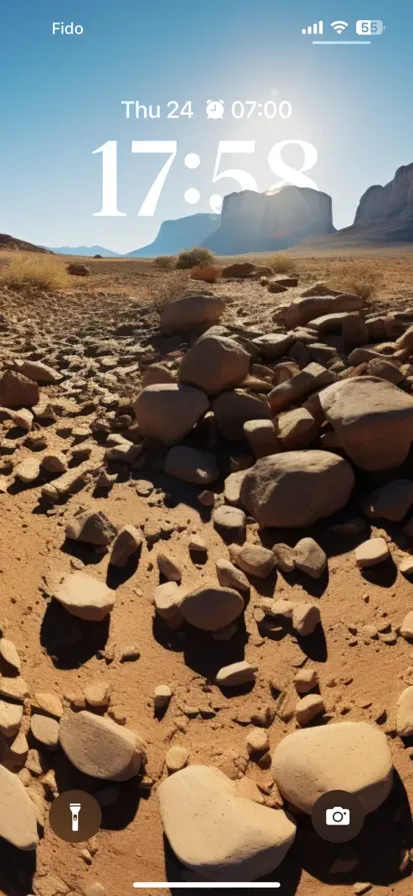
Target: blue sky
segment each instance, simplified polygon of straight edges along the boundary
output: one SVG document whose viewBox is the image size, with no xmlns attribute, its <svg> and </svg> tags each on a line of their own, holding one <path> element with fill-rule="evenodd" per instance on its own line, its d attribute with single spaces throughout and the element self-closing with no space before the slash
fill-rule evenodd
<svg viewBox="0 0 413 896">
<path fill-rule="evenodd" d="M 17 0 L 7 8 L 0 35 L 1 113 L 0 164 L 0 231 L 47 246 L 97 244 L 125 253 L 153 240 L 163 220 L 210 209 L 209 197 L 216 193 L 225 194 L 239 188 L 233 179 L 224 178 L 214 186 L 212 178 L 219 140 L 255 140 L 253 155 L 224 156 L 218 169 L 241 168 L 251 173 L 261 191 L 280 179 L 268 169 L 267 156 L 272 145 L 283 140 L 303 140 L 313 144 L 319 153 L 316 166 L 309 172 L 319 187 L 332 195 L 335 225 L 351 224 L 360 195 L 370 184 L 387 182 L 399 166 L 413 161 L 413 118 L 411 111 L 413 8 L 409 3 L 323 1 L 309 5 L 308 0 L 210 0 L 204 4 L 191 0 L 76 0 L 72 2 Z M 301 28 L 323 18 L 327 35 L 336 38 L 328 23 L 342 18 L 350 24 L 341 39 L 355 38 L 355 20 L 381 18 L 387 27 L 383 36 L 373 37 L 371 46 L 313 46 L 309 37 L 301 35 Z M 138 217 L 138 211 L 167 156 L 131 154 L 131 140 L 178 141 L 178 148 L 153 217 Z M 118 141 L 118 205 L 125 217 L 95 217 L 101 206 L 102 155 L 92 152 L 108 141 Z M 231 103 L 238 99 L 264 103 L 272 97 L 292 102 L 291 119 L 267 121 L 262 114 L 242 121 L 231 118 Z M 161 120 L 126 120 L 122 99 L 162 105 Z M 166 103 L 192 101 L 193 118 L 166 119 Z M 52 22 L 80 23 L 85 31 L 80 37 L 52 35 Z M 207 99 L 224 99 L 224 120 L 206 120 L 205 107 Z M 189 170 L 183 162 L 187 153 L 198 153 L 201 162 L 196 170 Z M 195 187 L 202 197 L 194 206 L 185 201 L 184 192 Z M 284 159 L 299 168 L 301 155 L 296 149 L 287 150 Z"/>
</svg>

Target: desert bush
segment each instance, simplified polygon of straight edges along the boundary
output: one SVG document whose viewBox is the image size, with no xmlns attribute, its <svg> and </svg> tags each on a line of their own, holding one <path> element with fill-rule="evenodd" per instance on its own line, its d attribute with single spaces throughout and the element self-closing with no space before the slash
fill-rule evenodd
<svg viewBox="0 0 413 896">
<path fill-rule="evenodd" d="M 0 282 L 16 288 L 23 288 L 27 286 L 48 290 L 58 290 L 69 286 L 71 281 L 65 267 L 65 263 L 57 257 L 51 254 L 16 252 L 7 265 L 0 270 Z"/>
<path fill-rule="evenodd" d="M 328 282 L 330 286 L 343 292 L 356 294 L 366 299 L 373 295 L 381 279 L 376 263 L 372 260 L 355 260 L 344 261 L 334 264 L 333 270 Z"/>
<path fill-rule="evenodd" d="M 188 284 L 188 277 L 185 273 L 174 271 L 158 280 L 151 291 L 153 305 L 157 312 L 160 314 L 167 304 L 177 298 L 179 298 L 184 294 Z"/>
<path fill-rule="evenodd" d="M 296 262 L 285 252 L 280 251 L 274 254 L 268 261 L 268 265 L 277 273 L 286 273 L 292 271 L 296 266 Z"/>
<path fill-rule="evenodd" d="M 208 249 L 200 247 L 194 247 L 191 249 L 183 251 L 178 255 L 178 258 L 176 264 L 176 269 L 189 269 L 202 264 L 212 264 L 214 261 L 214 256 Z"/>
<path fill-rule="evenodd" d="M 166 270 L 170 270 L 174 269 L 177 261 L 176 256 L 170 255 L 162 255 L 155 257 L 153 262 L 155 266 L 161 269 Z"/>
</svg>

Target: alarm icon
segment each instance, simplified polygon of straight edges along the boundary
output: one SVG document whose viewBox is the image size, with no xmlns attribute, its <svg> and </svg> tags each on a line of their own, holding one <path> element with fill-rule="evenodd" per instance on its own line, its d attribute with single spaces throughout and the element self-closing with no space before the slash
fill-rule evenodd
<svg viewBox="0 0 413 896">
<path fill-rule="evenodd" d="M 216 119 L 223 118 L 224 114 L 224 100 L 207 100 L 206 110 L 207 118 Z"/>
</svg>

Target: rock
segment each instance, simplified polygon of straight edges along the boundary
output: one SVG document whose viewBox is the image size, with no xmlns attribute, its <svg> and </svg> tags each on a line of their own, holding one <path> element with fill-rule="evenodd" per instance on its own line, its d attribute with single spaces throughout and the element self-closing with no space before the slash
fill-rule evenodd
<svg viewBox="0 0 413 896">
<path fill-rule="evenodd" d="M 261 278 L 262 285 L 267 285 L 267 286 L 268 292 L 273 293 L 278 293 L 287 292 L 287 288 L 279 284 L 275 279 L 267 283 L 262 281 L 266 281 L 266 278 Z"/>
<path fill-rule="evenodd" d="M 49 749 L 57 749 L 59 741 L 59 724 L 54 718 L 37 713 L 31 716 L 31 731 L 35 739 L 44 746 Z"/>
<path fill-rule="evenodd" d="M 299 700 L 296 706 L 295 713 L 296 719 L 299 725 L 303 727 L 311 722 L 318 716 L 324 714 L 325 710 L 324 702 L 321 696 L 317 694 L 308 694 L 308 695 Z"/>
<path fill-rule="evenodd" d="M 306 448 L 314 441 L 318 434 L 318 427 L 314 419 L 310 413 L 303 408 L 298 408 L 279 414 L 275 422 L 275 430 L 277 438 L 281 441 L 282 445 L 281 450 L 294 450 Z"/>
<path fill-rule="evenodd" d="M 341 722 L 294 732 L 283 739 L 273 754 L 272 773 L 282 796 L 300 810 L 310 814 L 317 799 L 323 794 L 333 790 L 344 790 L 357 796 L 366 814 L 372 812 L 385 801 L 391 790 L 393 779 L 392 759 L 385 734 L 376 727 L 363 722 Z"/>
<path fill-rule="evenodd" d="M 238 592 L 232 589 L 206 584 L 188 593 L 181 599 L 180 609 L 185 620 L 197 628 L 207 631 L 215 631 L 229 625 L 244 612 L 244 601 Z"/>
<path fill-rule="evenodd" d="M 197 499 L 200 504 L 205 507 L 213 507 L 215 500 L 215 494 L 211 490 L 205 489 L 199 495 L 198 493 Z"/>
<path fill-rule="evenodd" d="M 246 747 L 249 755 L 253 755 L 257 753 L 264 753 L 268 751 L 270 746 L 268 734 L 265 729 L 256 727 L 249 731 L 246 738 Z"/>
<path fill-rule="evenodd" d="M 85 892 L 85 896 L 106 896 L 106 891 L 103 885 L 97 882 L 86 887 Z M 106 789 L 109 790 L 109 788 Z"/>
<path fill-rule="evenodd" d="M 180 604 L 183 593 L 175 581 L 169 581 L 160 585 L 155 589 L 154 598 L 154 602 L 157 614 L 166 621 L 170 627 L 177 628 L 182 624 L 183 620 L 182 614 L 180 610 Z"/>
<path fill-rule="evenodd" d="M 290 334 L 276 333 L 271 333 L 253 339 L 253 344 L 258 350 L 260 355 L 267 359 L 276 360 L 287 354 L 294 340 L 293 336 Z"/>
<path fill-rule="evenodd" d="M 168 303 L 162 311 L 160 321 L 161 331 L 182 332 L 193 329 L 201 324 L 207 323 L 211 325 L 217 323 L 225 309 L 226 302 L 224 298 L 210 295 L 191 295 L 176 299 Z"/>
<path fill-rule="evenodd" d="M 8 770 L 4 766 L 0 766 L 0 837 L 19 849 L 26 851 L 35 851 L 38 845 L 37 821 L 35 807 L 28 794 L 26 789 L 17 776 Z"/>
<path fill-rule="evenodd" d="M 250 420 L 265 419 L 270 419 L 270 409 L 267 403 L 254 396 L 240 392 L 225 392 L 213 401 L 212 406 L 219 431 L 224 438 L 228 440 L 240 440 L 243 435 L 243 428 L 245 423 Z"/>
<path fill-rule="evenodd" d="M 383 379 L 396 385 L 400 384 L 404 379 L 404 375 L 396 365 L 390 361 L 380 358 L 374 358 L 369 361 L 367 365 L 367 374 L 373 377 Z"/>
<path fill-rule="evenodd" d="M 86 276 L 90 274 L 90 270 L 86 265 L 79 263 L 71 263 L 67 265 L 66 269 L 69 274 L 73 276 Z"/>
<path fill-rule="evenodd" d="M 111 720 L 86 711 L 64 715 L 60 725 L 60 744 L 67 757 L 78 770 L 85 774 L 96 778 L 119 781 L 125 781 L 137 775 L 146 759 L 144 743 L 135 733 Z"/>
<path fill-rule="evenodd" d="M 396 724 L 397 734 L 401 737 L 407 738 L 413 736 L 413 687 L 409 686 L 401 694 L 397 702 L 397 713 Z"/>
<path fill-rule="evenodd" d="M 180 583 L 182 578 L 182 570 L 180 566 L 170 555 L 165 552 L 158 552 L 156 559 L 160 574 L 165 577 L 168 581 L 173 582 Z"/>
<path fill-rule="evenodd" d="M 405 479 L 396 479 L 379 487 L 369 496 L 364 499 L 363 504 L 363 510 L 370 518 L 378 518 L 382 517 L 391 521 L 401 521 L 413 504 L 413 482 Z"/>
<path fill-rule="evenodd" d="M 226 389 L 240 385 L 249 372 L 250 356 L 236 341 L 224 336 L 210 335 L 206 332 L 189 350 L 184 356 L 179 369 L 178 377 L 180 382 L 195 386 L 210 395 L 216 395 Z"/>
<path fill-rule="evenodd" d="M 0 733 L 8 738 L 14 737 L 18 733 L 23 717 L 23 707 L 18 704 L 9 703 L 3 700 L 0 700 Z"/>
<path fill-rule="evenodd" d="M 243 427 L 243 432 L 246 439 L 253 454 L 256 459 L 276 453 L 280 448 L 273 422 L 271 420 L 263 419 L 261 420 L 248 420 Z"/>
<path fill-rule="evenodd" d="M 295 839 L 295 825 L 282 810 L 273 810 L 249 800 L 236 796 L 236 784 L 217 768 L 192 765 L 178 772 L 162 782 L 158 790 L 161 817 L 165 833 L 176 856 L 184 865 L 201 874 L 203 879 L 214 881 L 252 881 L 271 872 L 280 864 Z"/>
<path fill-rule="evenodd" d="M 342 509 L 347 502 L 354 485 L 354 472 L 347 461 L 330 452 L 315 450 L 303 452 L 297 451 L 285 452 L 260 459 L 246 474 L 241 487 L 241 498 L 243 505 L 262 527 L 278 527 L 293 528 L 307 526 Z"/>
<path fill-rule="evenodd" d="M 120 661 L 121 663 L 128 662 L 135 662 L 140 658 L 141 654 L 139 647 L 136 645 L 130 645 L 122 650 Z"/>
<path fill-rule="evenodd" d="M 320 399 L 325 415 L 334 428 L 340 445 L 354 462 L 362 469 L 372 471 L 399 467 L 407 457 L 413 437 L 413 398 L 391 383 L 370 376 L 348 378 L 321 391 Z"/>
<path fill-rule="evenodd" d="M 276 568 L 285 573 L 288 573 L 293 571 L 295 567 L 295 558 L 294 549 L 283 543 L 278 543 L 273 546 L 273 554 L 275 558 Z"/>
<path fill-rule="evenodd" d="M 46 484 L 41 491 L 42 497 L 53 504 L 67 497 L 84 486 L 87 480 L 94 472 L 98 473 L 101 466 L 101 452 L 99 451 L 92 455 L 92 457 L 82 463 L 74 469 L 70 469 L 57 479 L 52 482 Z"/>
<path fill-rule="evenodd" d="M 302 297 L 294 300 L 286 310 L 286 322 L 288 326 L 293 327 L 302 326 L 309 322 L 321 316 L 337 313 L 360 311 L 364 304 L 364 300 L 360 296 L 351 294 L 335 294 L 332 289 L 330 294 Z"/>
<path fill-rule="evenodd" d="M 216 676 L 216 683 L 221 687 L 236 687 L 251 682 L 255 681 L 255 674 L 258 668 L 245 661 L 240 661 L 231 664 L 220 669 Z"/>
<path fill-rule="evenodd" d="M 268 401 L 273 413 L 276 414 L 293 404 L 298 403 L 311 394 L 329 385 L 336 382 L 337 378 L 335 374 L 315 362 L 311 362 L 299 373 L 276 386 L 268 395 Z"/>
<path fill-rule="evenodd" d="M 0 656 L 4 663 L 16 672 L 20 672 L 21 668 L 21 661 L 14 643 L 5 638 L 0 638 Z"/>
<path fill-rule="evenodd" d="M 200 264 L 191 269 L 190 278 L 194 280 L 201 281 L 209 283 L 215 283 L 217 279 L 221 276 L 221 269 L 217 266 L 214 265 Z"/>
<path fill-rule="evenodd" d="M 66 535 L 68 538 L 80 541 L 96 546 L 101 547 L 109 545 L 113 540 L 118 532 L 117 528 L 102 511 L 93 512 L 86 511 L 76 515 L 66 527 Z"/>
<path fill-rule="evenodd" d="M 237 797 L 241 797 L 245 799 L 251 800 L 261 805 L 264 805 L 264 797 L 257 785 L 252 779 L 247 776 L 243 776 L 243 777 L 235 781 L 236 795 Z M 279 809 L 281 806 L 277 806 Z"/>
<path fill-rule="evenodd" d="M 26 681 L 21 676 L 10 678 L 2 676 L 0 679 L 0 697 L 4 697 L 8 700 L 23 702 L 28 694 L 28 687 Z"/>
<path fill-rule="evenodd" d="M 39 401 L 40 395 L 38 385 L 27 377 L 15 371 L 10 370 L 6 370 L 2 375 L 0 379 L 0 405 L 6 408 L 18 408 L 22 407 L 29 408 L 35 406 Z"/>
<path fill-rule="evenodd" d="M 294 552 L 294 563 L 296 568 L 308 575 L 312 578 L 317 579 L 321 577 L 327 565 L 327 556 L 323 550 L 314 539 L 308 537 L 300 540 L 295 547 Z"/>
<path fill-rule="evenodd" d="M 149 365 L 144 374 L 142 382 L 144 388 L 151 385 L 156 385 L 168 383 L 175 383 L 176 381 L 174 374 L 162 363 L 156 363 Z"/>
<path fill-rule="evenodd" d="M 61 700 L 56 694 L 45 692 L 36 692 L 34 696 L 33 703 L 32 705 L 38 708 L 49 715 L 60 719 L 63 714 L 63 708 Z"/>
<path fill-rule="evenodd" d="M 75 616 L 84 620 L 98 622 L 105 618 L 112 610 L 115 604 L 116 593 L 107 587 L 104 583 L 81 571 L 77 571 L 65 577 L 63 581 L 54 591 L 53 595 L 56 600 L 63 605 L 68 612 Z"/>
<path fill-rule="evenodd" d="M 399 571 L 404 575 L 409 578 L 413 575 L 413 556 L 407 554 L 401 561 L 399 565 Z"/>
<path fill-rule="evenodd" d="M 51 367 L 40 361 L 26 360 L 18 360 L 14 362 L 14 369 L 36 383 L 43 385 L 50 384 L 56 384 L 62 380 L 62 375 Z"/>
<path fill-rule="evenodd" d="M 245 541 L 246 525 L 246 517 L 244 511 L 236 507 L 225 505 L 221 505 L 216 508 L 213 513 L 213 520 L 214 526 L 224 538 L 241 541 Z"/>
<path fill-rule="evenodd" d="M 140 432 L 143 436 L 151 437 L 165 444 L 170 445 L 179 442 L 189 433 L 200 418 L 207 411 L 209 404 L 205 393 L 193 387 L 182 384 L 163 384 L 146 387 L 140 394 L 134 403 L 134 409 Z"/>
<path fill-rule="evenodd" d="M 66 456 L 61 452 L 55 452 L 42 456 L 41 465 L 43 469 L 52 474 L 57 473 L 62 474 L 66 472 L 68 468 L 68 462 Z"/>
<path fill-rule="evenodd" d="M 32 412 L 25 408 L 22 408 L 19 410 L 12 411 L 8 408 L 6 412 L 10 418 L 13 422 L 15 426 L 23 429 L 30 433 L 32 428 L 34 417 Z"/>
<path fill-rule="evenodd" d="M 189 756 L 189 751 L 185 746 L 173 745 L 168 751 L 165 758 L 166 765 L 169 773 L 172 774 L 182 769 L 186 766 Z"/>
<path fill-rule="evenodd" d="M 306 637 L 312 635 L 321 620 L 320 608 L 315 604 L 303 602 L 295 605 L 293 609 L 292 624 L 296 632 L 302 637 Z"/>
<path fill-rule="evenodd" d="M 133 525 L 128 524 L 119 530 L 113 545 L 110 560 L 110 564 L 118 568 L 124 568 L 127 564 L 129 560 L 141 547 L 143 540 L 142 531 Z"/>
<path fill-rule="evenodd" d="M 245 575 L 241 570 L 237 569 L 235 565 L 228 560 L 221 558 L 216 561 L 216 570 L 219 583 L 222 587 L 227 587 L 239 591 L 241 594 L 249 592 L 250 588 L 249 582 Z"/>
<path fill-rule="evenodd" d="M 240 506 L 240 497 L 241 487 L 245 474 L 246 470 L 240 470 L 240 471 L 231 473 L 230 475 L 226 477 L 224 485 L 224 493 L 225 503 L 234 506 Z"/>
<path fill-rule="evenodd" d="M 355 346 L 365 345 L 368 341 L 368 328 L 366 322 L 360 314 L 356 312 L 348 312 L 342 322 L 342 335 L 345 344 Z"/>
<path fill-rule="evenodd" d="M 14 468 L 15 478 L 26 484 L 30 484 L 38 479 L 40 472 L 41 461 L 37 458 L 28 456 Z"/>
<path fill-rule="evenodd" d="M 162 684 L 155 687 L 154 694 L 154 708 L 156 713 L 164 712 L 168 707 L 172 697 L 172 691 L 170 687 L 166 684 Z"/>
<path fill-rule="evenodd" d="M 107 708 L 110 703 L 110 690 L 109 685 L 102 680 L 95 680 L 95 681 L 88 682 L 84 688 L 84 695 L 87 705 L 97 708 Z"/>
<path fill-rule="evenodd" d="M 175 446 L 170 449 L 166 458 L 164 469 L 166 474 L 199 485 L 206 485 L 215 481 L 218 477 L 219 473 L 215 456 L 209 453 L 186 446 L 180 445 Z"/>
<path fill-rule="evenodd" d="M 205 557 L 208 553 L 208 547 L 204 539 L 199 534 L 195 534 L 190 537 L 188 544 L 189 551 L 194 554 L 198 556 L 198 560 L 203 559 L 198 555 L 202 555 Z"/>
<path fill-rule="evenodd" d="M 250 575 L 255 576 L 261 579 L 267 579 L 275 567 L 275 558 L 272 551 L 261 546 L 249 543 L 245 543 L 237 555 L 235 562 L 242 570 Z"/>
<path fill-rule="evenodd" d="M 308 666 L 305 666 L 296 673 L 294 677 L 294 682 L 296 689 L 299 694 L 306 694 L 318 686 L 318 673 L 316 669 Z"/>
<path fill-rule="evenodd" d="M 360 568 L 364 568 L 375 565 L 388 559 L 390 555 L 388 546 L 383 537 L 374 537 L 364 542 L 355 549 L 355 554 L 357 566 Z"/>
</svg>

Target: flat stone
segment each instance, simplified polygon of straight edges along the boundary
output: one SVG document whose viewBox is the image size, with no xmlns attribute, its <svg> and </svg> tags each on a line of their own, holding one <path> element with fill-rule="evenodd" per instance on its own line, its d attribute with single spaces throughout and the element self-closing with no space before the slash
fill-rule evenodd
<svg viewBox="0 0 413 896">
<path fill-rule="evenodd" d="M 197 628 L 208 631 L 216 631 L 230 624 L 244 612 L 244 601 L 240 594 L 233 589 L 220 587 L 213 584 L 206 584 L 184 595 L 180 603 L 180 609 L 185 620 Z"/>
<path fill-rule="evenodd" d="M 48 715 L 60 719 L 63 714 L 63 707 L 60 698 L 55 694 L 47 692 L 35 692 L 32 706 L 36 706 Z"/>
<path fill-rule="evenodd" d="M 218 581 L 221 586 L 232 588 L 243 593 L 249 592 L 250 588 L 249 582 L 244 573 L 240 570 L 230 561 L 223 558 L 221 558 L 216 561 L 216 569 Z"/>
<path fill-rule="evenodd" d="M 385 801 L 390 792 L 393 781 L 393 764 L 386 736 L 378 727 L 362 722 L 341 722 L 294 732 L 283 739 L 273 754 L 272 773 L 282 796 L 298 809 L 310 814 L 317 799 L 323 794 L 333 790 L 345 790 L 357 796 L 365 813 L 372 812 Z"/>
<path fill-rule="evenodd" d="M 236 797 L 236 784 L 218 769 L 191 764 L 162 782 L 158 790 L 161 817 L 166 836 L 176 856 L 183 864 L 210 881 L 253 881 L 270 873 L 280 864 L 294 841 L 296 827 L 282 810 L 273 810 L 247 799 Z"/>
<path fill-rule="evenodd" d="M 55 590 L 53 595 L 65 608 L 72 615 L 87 621 L 99 622 L 111 612 L 115 604 L 115 592 L 110 590 L 104 583 L 83 572 L 77 571 L 66 577 L 63 581 Z"/>
<path fill-rule="evenodd" d="M 413 576 L 413 555 L 406 555 L 401 561 L 399 565 L 399 571 L 407 577 Z"/>
<path fill-rule="evenodd" d="M 327 556 L 323 550 L 312 537 L 307 537 L 300 540 L 296 545 L 294 551 L 294 564 L 297 569 L 315 579 L 321 578 L 327 565 Z"/>
<path fill-rule="evenodd" d="M 213 519 L 214 527 L 227 538 L 232 538 L 235 540 L 245 540 L 246 518 L 244 511 L 236 507 L 225 505 L 221 505 L 214 510 L 213 515 Z"/>
<path fill-rule="evenodd" d="M 11 641 L 5 638 L 0 638 L 0 656 L 2 660 L 16 672 L 20 672 L 21 668 L 21 661 L 19 655 L 15 646 Z"/>
<path fill-rule="evenodd" d="M 185 332 L 204 323 L 214 324 L 219 321 L 225 309 L 226 303 L 224 298 L 212 295 L 197 294 L 175 299 L 167 304 L 162 311 L 160 323 L 161 331 L 168 332 Z"/>
<path fill-rule="evenodd" d="M 28 687 L 26 681 L 20 676 L 13 678 L 9 678 L 2 676 L 4 677 L 0 677 L 0 697 L 4 697 L 4 698 L 23 702 L 28 693 Z"/>
<path fill-rule="evenodd" d="M 276 562 L 273 552 L 267 549 L 262 546 L 249 543 L 245 543 L 238 554 L 235 562 L 244 572 L 250 575 L 255 576 L 261 579 L 267 579 L 275 567 Z"/>
<path fill-rule="evenodd" d="M 9 703 L 3 700 L 0 700 L 0 733 L 9 738 L 14 736 L 18 733 L 23 717 L 23 707 L 19 704 Z"/>
<path fill-rule="evenodd" d="M 308 695 L 299 700 L 296 706 L 295 713 L 296 719 L 301 728 L 313 721 L 318 716 L 324 714 L 325 710 L 324 702 L 321 696 L 317 694 L 308 694 Z"/>
<path fill-rule="evenodd" d="M 60 725 L 60 744 L 68 758 L 78 770 L 91 777 L 119 781 L 124 781 L 136 776 L 145 760 L 145 747 L 143 742 L 135 733 L 111 720 L 86 711 L 64 715 Z"/>
<path fill-rule="evenodd" d="M 94 512 L 86 511 L 74 517 L 70 523 L 66 526 L 66 536 L 71 539 L 77 540 L 101 547 L 109 545 L 113 540 L 118 532 L 117 528 L 107 517 L 102 511 Z"/>
<path fill-rule="evenodd" d="M 31 716 L 31 731 L 35 739 L 44 746 L 49 749 L 57 749 L 59 741 L 59 725 L 58 721 L 50 717 L 37 713 Z"/>
<path fill-rule="evenodd" d="M 17 776 L 0 765 L 0 837 L 19 849 L 26 851 L 34 851 L 38 845 L 37 821 L 35 807 L 23 785 Z"/>
<path fill-rule="evenodd" d="M 357 566 L 360 568 L 365 568 L 383 562 L 389 558 L 390 554 L 388 546 L 385 540 L 381 537 L 374 537 L 364 542 L 355 549 L 355 554 Z"/>
<path fill-rule="evenodd" d="M 257 668 L 246 661 L 240 661 L 231 664 L 220 669 L 216 676 L 216 683 L 222 687 L 236 687 L 254 681 Z"/>
<path fill-rule="evenodd" d="M 16 466 L 14 470 L 15 478 L 18 479 L 25 484 L 29 484 L 37 480 L 40 474 L 40 467 L 41 463 L 39 459 L 35 457 L 27 457 Z"/>
<path fill-rule="evenodd" d="M 183 769 L 186 765 L 189 757 L 189 751 L 185 746 L 174 745 L 167 752 L 165 760 L 168 771 L 171 774 Z"/>
</svg>

